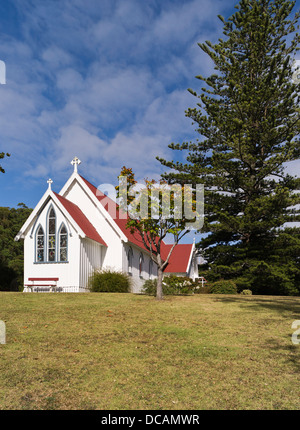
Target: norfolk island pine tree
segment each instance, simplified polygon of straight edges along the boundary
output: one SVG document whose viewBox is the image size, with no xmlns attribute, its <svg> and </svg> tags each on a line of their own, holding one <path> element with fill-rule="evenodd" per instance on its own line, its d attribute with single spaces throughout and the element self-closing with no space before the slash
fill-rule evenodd
<svg viewBox="0 0 300 430">
<path fill-rule="evenodd" d="M 170 183 L 203 183 L 205 190 L 205 214 L 203 232 L 209 233 L 197 244 L 203 250 L 208 270 L 206 275 L 210 280 L 223 279 L 234 279 L 240 288 L 250 288 L 256 293 L 289 294 L 299 294 L 300 290 L 300 227 L 284 228 L 287 222 L 294 222 L 300 219 L 296 205 L 300 203 L 299 195 L 300 179 L 287 173 L 285 164 L 299 159 L 299 97 L 300 83 L 293 80 L 293 63 L 298 51 L 299 39 L 298 28 L 299 12 L 293 13 L 295 2 L 280 0 L 243 0 L 236 6 L 237 10 L 227 21 L 220 15 L 225 38 L 213 44 L 209 41 L 199 44 L 200 48 L 214 63 L 215 73 L 208 77 L 196 76 L 204 84 L 199 93 L 189 90 L 198 100 L 197 107 L 188 109 L 186 114 L 197 126 L 196 130 L 200 136 L 195 142 L 169 145 L 174 150 L 188 152 L 185 164 L 158 158 L 163 165 L 176 171 L 162 175 Z"/>
</svg>

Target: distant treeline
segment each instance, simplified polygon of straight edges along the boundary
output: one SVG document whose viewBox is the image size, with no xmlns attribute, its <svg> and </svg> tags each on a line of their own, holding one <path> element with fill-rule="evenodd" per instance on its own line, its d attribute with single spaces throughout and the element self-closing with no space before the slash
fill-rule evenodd
<svg viewBox="0 0 300 430">
<path fill-rule="evenodd" d="M 17 242 L 13 240 L 30 214 L 32 210 L 23 203 L 19 203 L 17 208 L 0 207 L 0 291 L 17 291 L 22 290 L 23 282 L 23 273 L 24 259 L 23 240 L 17 241 Z"/>
</svg>

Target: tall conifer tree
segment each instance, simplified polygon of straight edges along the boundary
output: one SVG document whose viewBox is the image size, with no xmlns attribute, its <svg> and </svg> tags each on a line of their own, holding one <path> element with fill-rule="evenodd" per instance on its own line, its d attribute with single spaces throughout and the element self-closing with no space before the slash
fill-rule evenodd
<svg viewBox="0 0 300 430">
<path fill-rule="evenodd" d="M 294 13 L 295 1 L 279 0 L 241 0 L 235 13 L 226 21 L 222 16 L 224 38 L 214 44 L 209 41 L 198 45 L 214 62 L 215 73 L 208 77 L 196 76 L 204 84 L 199 93 L 189 90 L 199 100 L 196 108 L 187 109 L 186 115 L 196 123 L 200 137 L 195 143 L 171 144 L 173 150 L 188 150 L 187 162 L 183 163 L 159 159 L 163 165 L 176 169 L 176 173 L 167 173 L 163 176 L 170 182 L 203 183 L 205 188 L 205 222 L 203 231 L 210 234 L 199 243 L 210 268 L 209 279 L 235 278 L 240 288 L 250 287 L 255 293 L 300 294 L 300 228 L 283 229 L 285 223 L 300 220 L 295 207 L 299 202 L 300 179 L 286 173 L 286 163 L 299 159 L 300 151 L 299 139 L 300 123 L 300 85 L 293 68 L 300 39 L 298 31 L 299 12 Z"/>
</svg>

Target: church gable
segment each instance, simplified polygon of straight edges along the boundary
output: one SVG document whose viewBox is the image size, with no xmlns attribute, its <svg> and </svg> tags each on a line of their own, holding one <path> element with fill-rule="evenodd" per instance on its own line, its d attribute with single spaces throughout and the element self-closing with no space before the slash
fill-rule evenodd
<svg viewBox="0 0 300 430">
<path fill-rule="evenodd" d="M 103 253 L 102 249 L 106 249 L 106 244 L 91 223 L 83 213 L 74 203 L 70 202 L 50 190 L 44 200 L 40 202 L 40 206 L 35 208 L 33 216 L 26 222 L 19 234 L 24 238 L 24 276 L 26 288 L 32 283 L 35 292 L 39 288 L 47 289 L 47 280 L 56 279 L 56 287 L 65 292 L 71 292 L 86 291 L 89 278 L 95 270 L 101 268 Z"/>
<path fill-rule="evenodd" d="M 114 241 L 119 240 L 126 241 L 126 237 L 115 221 L 115 215 L 105 209 L 97 198 L 98 192 L 97 187 L 93 187 L 95 192 L 87 185 L 89 182 L 76 173 L 75 171 L 58 195 L 77 205 L 81 210 L 89 221 L 90 221 L 106 243 L 112 240 Z"/>
</svg>

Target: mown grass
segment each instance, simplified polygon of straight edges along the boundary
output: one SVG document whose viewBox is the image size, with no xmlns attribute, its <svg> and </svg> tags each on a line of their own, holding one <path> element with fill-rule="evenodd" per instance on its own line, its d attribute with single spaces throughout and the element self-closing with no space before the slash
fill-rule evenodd
<svg viewBox="0 0 300 430">
<path fill-rule="evenodd" d="M 6 322 L 6 345 L 0 345 L 0 409 L 60 409 L 145 410 L 262 409 L 300 409 L 299 369 L 300 345 L 294 345 L 291 340 L 293 321 L 300 319 L 300 298 L 256 296 L 199 295 L 182 297 L 168 297 L 160 303 L 151 297 L 128 294 L 91 293 L 87 294 L 48 294 L 0 293 L 0 319 Z"/>
</svg>

